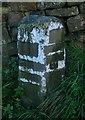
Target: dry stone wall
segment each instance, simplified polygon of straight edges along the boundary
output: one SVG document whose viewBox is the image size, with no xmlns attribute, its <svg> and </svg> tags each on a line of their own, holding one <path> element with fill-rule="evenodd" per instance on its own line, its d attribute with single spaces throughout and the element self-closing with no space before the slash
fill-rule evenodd
<svg viewBox="0 0 85 120">
<path fill-rule="evenodd" d="M 2 5 L 2 27 L 3 51 L 3 60 L 4 66 L 6 61 L 7 63 L 7 59 L 12 56 L 16 56 L 17 54 L 17 28 L 20 21 L 24 16 L 33 15 L 39 15 L 54 16 L 61 19 L 65 29 L 65 40 L 67 40 L 71 41 L 76 42 L 76 45 L 85 47 L 84 46 L 85 42 L 85 2 L 38 2 L 40 3 L 32 2 L 33 3 L 29 2 L 25 3 L 19 2 L 16 3 L 12 2 L 3 2 Z M 79 37 L 76 36 L 78 35 Z"/>
</svg>

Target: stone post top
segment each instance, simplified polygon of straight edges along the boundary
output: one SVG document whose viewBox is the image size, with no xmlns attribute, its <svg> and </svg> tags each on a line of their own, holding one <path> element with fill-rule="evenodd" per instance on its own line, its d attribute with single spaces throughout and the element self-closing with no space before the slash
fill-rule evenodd
<svg viewBox="0 0 85 120">
<path fill-rule="evenodd" d="M 37 26 L 42 25 L 46 23 L 54 22 L 58 23 L 58 26 L 62 26 L 63 27 L 61 20 L 58 18 L 50 16 L 44 16 L 34 15 L 30 15 L 25 17 L 20 21 L 19 26 L 20 27 L 21 27 L 22 28 L 24 24 L 25 29 L 26 28 L 31 25 L 31 26 L 35 26 L 36 25 Z M 21 25 L 22 26 L 20 26 L 20 25 Z"/>
</svg>

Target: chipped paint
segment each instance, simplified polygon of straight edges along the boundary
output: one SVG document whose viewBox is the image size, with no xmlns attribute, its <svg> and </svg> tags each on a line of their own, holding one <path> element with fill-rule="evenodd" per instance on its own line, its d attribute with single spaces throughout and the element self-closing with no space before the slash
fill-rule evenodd
<svg viewBox="0 0 85 120">
<path fill-rule="evenodd" d="M 66 49 L 64 47 L 64 60 L 58 61 L 58 68 L 56 69 L 60 69 L 65 68 L 66 55 Z"/>
<path fill-rule="evenodd" d="M 58 68 L 56 69 L 60 69 L 65 68 L 66 55 L 66 49 L 64 48 L 63 52 L 64 50 L 64 60 L 62 60 L 58 61 Z"/>
<path fill-rule="evenodd" d="M 46 72 L 48 72 L 55 71 L 50 69 L 50 64 L 49 64 L 47 65 L 46 66 Z"/>
<path fill-rule="evenodd" d="M 26 30 L 24 33 L 24 38 L 22 40 L 23 42 L 27 42 L 28 40 L 28 34 Z"/>
<path fill-rule="evenodd" d="M 59 54 L 64 51 L 60 50 L 59 50 L 55 52 L 51 52 L 46 55 L 48 56 L 55 55 L 57 52 Z"/>
<path fill-rule="evenodd" d="M 27 71 L 28 72 L 32 74 L 34 74 L 38 75 L 42 77 L 44 75 L 45 71 L 42 72 L 38 71 L 34 71 L 33 69 L 28 69 L 28 68 L 23 66 L 19 66 L 19 70 L 25 72 Z"/>
<path fill-rule="evenodd" d="M 23 82 L 28 82 L 28 80 L 24 78 L 20 78 L 19 80 Z"/>
<path fill-rule="evenodd" d="M 30 33 L 28 37 L 28 35 L 27 31 L 24 30 L 26 29 L 22 29 L 22 31 L 19 28 L 18 31 L 18 42 L 19 40 L 23 42 L 28 42 L 29 37 L 30 35 L 30 43 L 38 43 L 38 57 L 34 57 L 34 56 L 32 57 L 25 55 L 18 54 L 19 58 L 25 60 L 27 60 L 38 63 L 45 64 L 46 60 L 46 57 L 44 53 L 44 46 L 48 46 L 56 44 L 54 43 L 49 44 L 49 35 L 51 30 L 59 29 L 63 28 L 63 25 L 61 23 L 57 22 L 55 22 L 51 21 L 47 27 L 47 29 L 43 29 L 43 27 L 34 27 Z M 46 77 L 45 79 L 44 75 L 47 71 L 48 72 L 54 71 L 50 69 L 50 65 L 47 65 L 46 68 L 46 70 L 42 72 L 38 71 L 34 71 L 33 69 L 29 69 L 25 67 L 21 66 L 19 66 L 19 70 L 22 71 L 27 71 L 32 74 L 35 74 L 41 76 L 41 93 L 46 93 Z M 58 61 L 58 69 L 63 68 L 65 64 L 64 65 L 64 61 Z M 21 81 L 25 82 L 29 82 L 33 84 L 37 84 L 37 85 L 39 84 L 30 80 L 29 81 L 24 78 L 20 78 Z M 53 55 L 57 53 L 59 54 L 63 51 L 59 50 L 56 52 L 51 52 L 47 55 L 50 56 L 48 55 Z M 24 35 L 23 33 L 23 37 L 22 39 L 21 32 L 23 31 Z M 17 45 L 18 47 L 18 44 Z"/>
<path fill-rule="evenodd" d="M 36 85 L 40 85 L 40 84 L 31 80 L 28 80 L 24 78 L 20 78 L 19 80 L 23 82 L 31 83 L 32 84 Z"/>
<path fill-rule="evenodd" d="M 26 55 L 22 55 L 18 53 L 19 58 L 23 60 L 28 60 L 33 62 L 38 63 L 44 64 L 45 58 L 46 57 L 44 57 L 44 61 L 42 57 L 44 56 L 33 57 L 28 56 Z M 40 53 L 39 52 L 39 54 L 40 54 Z"/>
<path fill-rule="evenodd" d="M 18 27 L 18 36 L 17 37 L 18 41 L 19 41 L 21 37 L 20 33 L 20 29 Z"/>
<path fill-rule="evenodd" d="M 46 92 L 46 78 L 44 77 L 45 71 L 42 72 L 38 71 L 33 71 L 33 69 L 29 69 L 25 67 L 21 66 L 19 66 L 19 70 L 25 72 L 27 71 L 28 72 L 32 74 L 33 74 L 41 76 L 42 80 L 41 78 L 41 92 L 44 93 Z M 25 82 L 25 80 L 22 81 Z"/>
<path fill-rule="evenodd" d="M 51 21 L 49 27 L 48 26 L 48 31 L 49 31 L 60 28 L 60 29 L 64 27 L 63 26 L 60 22 L 55 22 Z M 49 34 L 48 33 L 48 35 L 49 35 Z"/>
<path fill-rule="evenodd" d="M 17 36 L 18 41 L 21 40 L 22 42 L 27 42 L 28 41 L 28 32 L 25 29 L 22 29 L 22 30 L 18 29 L 18 36 Z M 25 33 L 23 34 L 23 39 L 21 35 L 21 32 Z M 22 38 L 22 39 L 21 38 Z"/>
<path fill-rule="evenodd" d="M 65 67 L 65 60 L 61 60 L 59 61 L 58 62 L 58 68 L 56 69 L 61 69 Z"/>
<path fill-rule="evenodd" d="M 66 49 L 64 47 L 64 60 L 66 60 Z"/>
</svg>

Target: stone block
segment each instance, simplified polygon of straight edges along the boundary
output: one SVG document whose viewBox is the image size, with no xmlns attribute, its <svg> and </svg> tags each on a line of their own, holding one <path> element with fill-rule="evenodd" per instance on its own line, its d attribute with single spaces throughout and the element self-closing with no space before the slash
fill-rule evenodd
<svg viewBox="0 0 85 120">
<path fill-rule="evenodd" d="M 81 15 L 78 15 L 74 17 L 72 17 L 67 20 L 67 24 L 68 26 L 69 32 L 73 32 L 81 30 L 84 30 L 85 28 L 85 15 L 83 14 L 79 14 Z"/>
<path fill-rule="evenodd" d="M 59 60 L 63 60 L 64 58 L 64 53 L 62 51 L 60 54 L 56 53 L 57 54 L 51 55 L 46 57 L 46 63 L 49 64 L 52 62 L 55 62 Z"/>
<path fill-rule="evenodd" d="M 85 3 L 83 3 L 79 5 L 80 12 L 81 14 L 85 14 Z"/>
<path fill-rule="evenodd" d="M 45 15 L 45 11 L 44 10 L 42 11 L 35 10 L 37 11 L 32 11 L 31 10 L 30 15 L 37 15 L 44 16 Z"/>
<path fill-rule="evenodd" d="M 27 87 L 25 85 L 25 93 L 24 97 L 27 98 L 24 102 L 25 105 L 30 106 L 32 100 L 32 104 L 37 105 L 44 100 L 46 95 L 49 90 L 50 89 L 52 90 L 56 82 L 58 86 L 57 80 L 58 81 L 60 81 L 60 76 L 61 76 L 65 73 L 64 72 L 60 72 L 58 75 L 58 72 L 55 73 L 50 75 L 52 79 L 51 83 L 53 81 L 52 86 L 48 85 L 50 84 L 52 84 L 46 81 L 49 79 L 49 76 L 45 76 L 46 73 L 49 73 L 56 70 L 59 71 L 59 70 L 61 71 L 64 67 L 65 69 L 65 56 L 63 42 L 64 32 L 63 26 L 60 20 L 55 17 L 51 17 L 50 15 L 49 17 L 45 16 L 31 15 L 23 18 L 18 28 L 18 46 L 19 64 L 19 79 L 22 84 L 22 88 L 26 83 Z M 36 91 L 36 87 L 33 86 L 37 86 L 39 87 L 38 91 Z M 36 102 L 37 98 L 41 102 L 37 103 Z M 35 88 L 35 94 L 34 92 L 32 96 L 32 92 L 34 91 L 34 90 Z M 55 79 L 55 75 L 56 73 L 56 78 Z M 39 81 L 39 82 L 37 81 L 38 79 Z M 31 98 L 30 99 L 30 100 L 27 99 Z M 40 78 L 35 78 L 38 77 Z M 60 73 L 61 75 L 59 75 Z M 48 88 L 50 87 L 52 88 Z M 29 95 L 30 93 L 31 95 Z M 35 99 L 34 97 L 35 95 Z M 29 75 L 30 74 L 32 75 Z"/>
<path fill-rule="evenodd" d="M 75 6 L 80 4 L 82 3 L 76 0 L 76 2 L 73 1 L 75 0 L 71 0 L 71 2 L 67 2 L 67 5 L 70 6 Z"/>
<path fill-rule="evenodd" d="M 79 14 L 78 7 L 76 6 L 74 7 L 66 8 L 56 9 L 50 10 L 46 10 L 46 15 L 57 16 L 61 17 L 65 17 L 74 16 Z"/>
<path fill-rule="evenodd" d="M 6 55 L 10 56 L 17 55 L 18 54 L 17 47 L 17 42 L 12 42 L 14 43 L 4 44 L 2 46 L 2 55 Z"/>
<path fill-rule="evenodd" d="M 6 6 L 3 7 L 2 5 L 2 13 L 5 14 L 10 12 L 11 11 L 9 7 L 4 7 Z"/>
<path fill-rule="evenodd" d="M 20 54 L 29 56 L 33 56 L 37 57 L 38 55 L 38 44 L 36 43 L 32 44 L 34 43 L 26 42 L 28 43 L 24 42 L 19 42 L 18 45 L 19 43 L 18 48 L 19 55 Z"/>
<path fill-rule="evenodd" d="M 53 71 L 45 74 L 45 75 L 47 79 L 46 83 L 47 82 L 46 84 L 47 86 L 47 93 L 49 93 L 59 85 L 61 80 L 62 80 L 62 76 L 64 75 L 65 69 L 64 68 L 62 69 Z"/>
<path fill-rule="evenodd" d="M 36 106 L 38 106 L 41 102 L 42 100 L 41 99 L 42 95 L 41 97 L 39 92 L 40 90 L 40 86 L 33 84 L 27 83 L 23 83 L 25 84 L 21 83 L 24 84 L 22 86 L 24 90 L 24 95 L 20 97 L 22 97 L 22 102 L 24 106 L 28 109 L 33 108 Z M 36 103 L 36 104 L 35 105 L 35 103 Z"/>
<path fill-rule="evenodd" d="M 7 20 L 7 16 L 9 15 L 5 14 L 2 13 L 2 22 L 6 22 Z"/>
<path fill-rule="evenodd" d="M 17 27 L 14 27 L 10 29 L 10 31 L 11 41 L 17 41 L 17 35 L 18 31 Z"/>
<path fill-rule="evenodd" d="M 8 31 L 6 25 L 6 23 L 3 23 L 2 26 L 2 43 L 6 44 L 7 43 L 11 42 L 11 39 Z"/>
<path fill-rule="evenodd" d="M 43 72 L 45 69 L 45 65 L 38 63 L 26 60 L 21 60 L 20 62 L 20 66 L 23 66 L 28 68 L 29 69 L 33 69 L 35 71 L 39 71 Z"/>
<path fill-rule="evenodd" d="M 28 11 L 27 12 L 29 11 L 36 10 L 36 2 L 8 2 L 8 6 L 10 7 L 12 11 L 17 12 L 15 11 L 22 12 Z"/>
<path fill-rule="evenodd" d="M 59 30 L 54 30 L 50 31 L 49 39 L 49 43 L 53 43 L 58 44 L 62 42 L 63 42 L 63 38 L 64 30 L 62 29 L 57 29 Z"/>
<path fill-rule="evenodd" d="M 40 10 L 47 9 L 49 9 L 52 8 L 50 9 L 55 8 L 61 8 L 65 6 L 65 2 L 60 2 L 62 1 L 58 2 L 41 2 L 37 3 L 37 8 Z"/>
<path fill-rule="evenodd" d="M 10 13 L 10 8 L 6 7 L 2 7 L 2 22 L 7 22 L 8 16 L 9 11 Z M 0 9 L 1 9 L 1 8 L 0 7 Z"/>
<path fill-rule="evenodd" d="M 23 16 L 24 15 L 20 12 L 9 12 L 8 17 L 8 25 L 11 27 L 17 27 L 19 23 Z"/>
</svg>

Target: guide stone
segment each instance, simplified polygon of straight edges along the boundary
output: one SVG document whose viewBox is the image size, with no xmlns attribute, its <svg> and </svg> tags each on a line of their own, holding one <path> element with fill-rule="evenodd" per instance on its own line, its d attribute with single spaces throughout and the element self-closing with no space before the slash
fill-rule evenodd
<svg viewBox="0 0 85 120">
<path fill-rule="evenodd" d="M 48 93 L 49 93 L 55 88 L 56 88 L 60 81 L 63 77 L 65 73 L 65 69 L 66 53 L 63 42 L 64 38 L 64 29 L 62 24 L 60 20 L 57 18 L 49 16 L 48 17 L 46 16 L 31 15 L 23 18 L 18 28 L 18 37 L 17 35 L 18 41 L 17 46 L 18 50 L 19 62 L 19 78 L 18 78 L 21 84 L 21 85 L 24 89 L 24 96 L 22 96 L 22 101 L 24 105 L 28 108 L 30 106 L 36 106 L 38 105 L 44 100 Z"/>
</svg>

